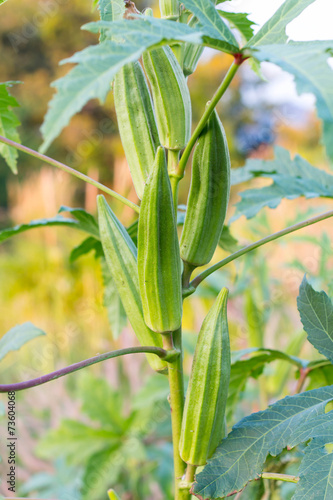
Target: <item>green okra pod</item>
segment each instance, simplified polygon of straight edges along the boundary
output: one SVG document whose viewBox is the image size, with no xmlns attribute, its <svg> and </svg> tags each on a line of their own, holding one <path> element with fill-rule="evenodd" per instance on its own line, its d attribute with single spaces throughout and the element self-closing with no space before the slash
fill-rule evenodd
<svg viewBox="0 0 333 500">
<path fill-rule="evenodd" d="M 145 75 L 139 62 L 126 64 L 117 74 L 114 81 L 114 98 L 119 130 L 125 154 L 131 173 L 132 178 L 138 197 L 142 198 L 145 182 L 150 169 L 154 161 L 156 149 L 159 144 L 158 132 L 151 98 Z"/>
<path fill-rule="evenodd" d="M 162 18 L 172 19 L 177 20 L 180 14 L 180 5 L 179 0 L 159 0 L 159 5 L 161 13 Z"/>
<path fill-rule="evenodd" d="M 146 72 L 151 85 L 160 142 L 166 149 L 180 150 L 185 147 L 190 137 L 191 131 L 191 101 L 188 87 L 182 70 L 173 52 L 168 46 L 164 46 L 148 51 L 143 54 L 143 61 Z"/>
<path fill-rule="evenodd" d="M 183 72 L 186 77 L 192 74 L 195 70 L 197 66 L 199 60 L 203 52 L 204 48 L 202 45 L 190 43 L 191 42 L 186 42 L 185 44 L 183 60 Z M 194 15 L 189 22 L 189 26 L 193 28 L 197 26 L 199 22 L 197 18 Z"/>
<path fill-rule="evenodd" d="M 138 280 L 137 261 L 137 250 L 133 242 L 124 227 L 115 215 L 105 200 L 104 196 L 98 195 L 98 207 L 100 236 L 106 260 L 124 307 L 126 314 L 141 345 L 150 346 L 163 347 L 161 337 L 147 327 L 144 320 Z M 146 354 L 147 358 L 152 368 L 156 371 L 162 372 L 166 370 L 167 364 L 157 356 L 152 354 Z"/>
<path fill-rule="evenodd" d="M 138 231 L 138 266 L 139 282 L 145 322 L 154 331 L 162 333 L 176 330 L 181 326 L 182 310 L 181 273 L 181 264 L 177 231 L 177 226 L 170 183 L 168 175 L 164 148 L 157 149 L 156 159 L 150 175 L 147 180 L 141 204 Z"/>
<path fill-rule="evenodd" d="M 211 259 L 217 246 L 223 227 L 230 194 L 230 159 L 227 141 L 222 124 L 215 109 L 199 137 L 193 156 L 191 185 L 188 199 L 186 216 L 180 243 L 181 258 L 193 267 L 202 266 L 208 263 Z"/>
<path fill-rule="evenodd" d="M 211 456 L 224 436 L 225 430 L 224 420 L 230 375 L 230 348 L 227 317 L 227 303 L 228 291 L 225 287 L 219 294 L 214 304 L 204 320 L 199 335 L 193 361 L 189 384 L 186 396 L 180 440 L 180 454 L 183 460 L 191 465 L 198 466 L 204 465 Z"/>
</svg>

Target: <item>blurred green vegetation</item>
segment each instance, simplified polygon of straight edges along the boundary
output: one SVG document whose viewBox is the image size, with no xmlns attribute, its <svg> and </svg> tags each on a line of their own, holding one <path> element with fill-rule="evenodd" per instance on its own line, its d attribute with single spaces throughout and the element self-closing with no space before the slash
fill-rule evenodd
<svg viewBox="0 0 333 500">
<path fill-rule="evenodd" d="M 163 376 L 153 376 L 143 357 L 133 356 L 118 362 L 111 361 L 18 395 L 19 463 L 20 494 L 43 498 L 105 500 L 107 487 L 115 487 L 124 500 L 171 499 L 171 452 L 167 388 Z M 18 323 L 29 320 L 47 332 L 47 338 L 39 339 L 7 358 L 1 368 L 4 382 L 24 380 L 108 350 L 130 346 L 136 341 L 128 325 L 120 338 L 113 340 L 103 302 L 102 276 L 99 262 L 90 254 L 71 264 L 68 259 L 71 249 L 84 238 L 66 228 L 32 230 L 0 246 L 0 313 L 2 334 Z M 296 307 L 298 287 L 304 272 L 311 274 L 319 288 L 331 289 L 330 272 L 332 268 L 331 234 L 326 223 L 268 246 L 213 275 L 184 306 L 185 364 L 189 373 L 196 336 L 204 317 L 221 287 L 228 286 L 231 291 L 229 313 L 232 348 L 237 350 L 260 345 L 282 350 L 311 359 L 315 353 L 305 341 Z M 80 25 L 97 18 L 90 1 L 52 0 L 36 4 L 33 0 L 12 0 L 1 7 L 0 34 L 0 72 L 2 81 L 12 80 L 24 82 L 14 87 L 13 93 L 20 103 L 21 135 L 23 144 L 37 149 L 41 141 L 39 129 L 53 91 L 49 84 L 69 70 L 67 66 L 58 66 L 58 62 L 98 40 L 89 33 L 80 29 Z M 325 168 L 325 158 L 319 141 L 320 128 L 317 120 L 311 115 L 299 129 L 275 112 L 273 106 L 260 104 L 255 110 L 246 108 L 242 99 L 244 88 L 250 86 L 259 91 L 264 82 L 248 78 L 248 70 L 243 70 L 217 108 L 228 135 L 233 167 L 242 165 L 246 156 L 269 158 L 272 153 L 272 141 L 298 152 L 315 165 Z M 98 179 L 132 200 L 136 200 L 118 134 L 111 92 L 105 105 L 92 101 L 75 117 L 50 149 L 49 155 Z M 14 177 L 0 158 L 0 228 L 38 218 L 54 216 L 61 205 L 82 206 L 95 214 L 95 190 L 20 153 L 18 178 Z M 265 407 L 271 401 L 297 389 L 296 370 L 282 361 L 276 361 L 252 374 L 229 425 L 248 413 Z M 265 210 L 254 220 L 244 222 L 243 218 L 232 225 L 232 232 L 242 245 L 306 217 L 323 204 L 316 201 L 283 201 L 277 211 Z M 213 56 L 208 50 L 194 75 L 189 78 L 195 122 L 199 119 L 206 102 L 213 94 L 230 62 L 229 56 Z M 295 450 L 291 461 L 285 456 L 271 462 L 272 470 L 291 471 L 300 450 Z M 311 387 L 332 382 L 332 372 L 327 370 L 311 377 Z M 133 213 L 112 200 L 112 206 L 125 224 L 133 222 Z M 247 151 L 240 147 L 240 133 L 249 138 L 250 130 L 254 135 Z M 185 203 L 189 182 L 189 170 L 180 189 L 181 202 Z M 285 487 L 271 498 L 291 498 L 291 492 Z M 216 261 L 227 254 L 219 248 Z M 136 2 L 140 10 L 149 2 Z M 233 191 L 231 201 L 236 202 L 237 193 Z M 269 134 L 265 136 L 262 131 L 267 125 Z"/>
</svg>

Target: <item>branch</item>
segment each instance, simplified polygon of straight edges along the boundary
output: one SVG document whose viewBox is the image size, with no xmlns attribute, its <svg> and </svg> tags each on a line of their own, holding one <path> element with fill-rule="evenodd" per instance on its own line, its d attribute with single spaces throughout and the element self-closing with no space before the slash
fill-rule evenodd
<svg viewBox="0 0 333 500">
<path fill-rule="evenodd" d="M 138 353 L 147 353 L 154 354 L 163 359 L 167 360 L 176 354 L 176 351 L 167 351 L 158 347 L 143 346 L 141 347 L 132 347 L 109 352 L 95 356 L 79 362 L 42 376 L 28 381 L 11 384 L 0 385 L 0 393 L 14 391 L 18 391 L 41 385 L 79 370 L 86 367 L 100 362 L 106 360 L 129 354 Z"/>
<path fill-rule="evenodd" d="M 201 273 L 192 280 L 187 290 L 184 290 L 184 295 L 187 296 L 193 293 L 199 284 L 211 274 L 221 268 L 245 254 L 259 247 L 293 232 L 321 221 L 329 218 L 333 216 L 333 210 L 332 210 L 286 228 L 278 232 L 274 233 L 243 248 L 234 253 L 210 267 Z"/>
<path fill-rule="evenodd" d="M 102 191 L 115 198 L 139 213 L 140 209 L 137 205 L 128 200 L 124 197 L 95 180 L 84 174 L 60 162 L 27 147 L 6 138 L 0 135 L 0 142 L 4 143 L 19 150 L 28 154 L 42 161 L 60 169 L 90 184 L 96 187 Z"/>
</svg>

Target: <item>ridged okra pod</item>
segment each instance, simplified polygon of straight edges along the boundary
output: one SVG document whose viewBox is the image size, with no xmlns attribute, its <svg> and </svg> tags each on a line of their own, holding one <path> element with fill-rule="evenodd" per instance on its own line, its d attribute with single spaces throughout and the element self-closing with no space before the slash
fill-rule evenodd
<svg viewBox="0 0 333 500">
<path fill-rule="evenodd" d="M 180 441 L 180 454 L 183 460 L 191 465 L 198 466 L 204 465 L 211 456 L 224 436 L 225 431 L 224 420 L 230 375 L 230 349 L 227 318 L 227 303 L 228 291 L 225 287 L 219 294 L 213 306 L 207 315 L 200 330 L 194 357 L 185 403 Z"/>
<path fill-rule="evenodd" d="M 195 71 L 196 67 L 204 49 L 202 45 L 195 44 L 189 42 L 185 43 L 183 61 L 183 72 L 186 77 L 190 75 Z M 188 23 L 190 27 L 194 28 L 198 24 L 198 20 L 194 15 Z"/>
<path fill-rule="evenodd" d="M 159 144 L 158 132 L 150 93 L 143 70 L 139 62 L 126 64 L 117 74 L 114 81 L 114 98 L 119 130 L 125 154 L 130 170 L 135 189 L 139 198 L 142 198 L 145 182 L 150 169 L 154 161 L 156 149 Z"/>
<path fill-rule="evenodd" d="M 143 54 L 143 61 L 146 72 L 151 85 L 160 142 L 166 149 L 180 150 L 185 147 L 190 137 L 191 129 L 191 101 L 188 87 L 182 70 L 173 52 L 168 46 L 164 46 L 148 51 Z"/>
<path fill-rule="evenodd" d="M 138 264 L 139 282 L 145 322 L 154 331 L 163 333 L 177 330 L 181 326 L 182 311 L 181 266 L 176 220 L 173 206 L 173 202 L 164 149 L 160 147 L 157 151 L 156 158 L 150 175 L 147 180 L 141 204 L 138 231 Z"/>
<path fill-rule="evenodd" d="M 219 240 L 222 231 L 229 199 L 230 189 L 230 159 L 227 141 L 222 124 L 215 109 L 199 137 L 193 156 L 191 185 L 188 199 L 186 216 L 180 243 L 181 258 L 193 267 L 202 266 L 206 264 L 211 260 Z"/>
<path fill-rule="evenodd" d="M 100 235 L 107 264 L 109 268 L 125 310 L 126 314 L 141 345 L 150 346 L 162 347 L 162 338 L 147 327 L 144 320 L 139 288 L 137 266 L 137 250 L 133 242 L 124 227 L 115 215 L 105 200 L 104 196 L 100 195 L 98 198 L 98 207 Z M 165 371 L 167 366 L 165 362 L 155 355 L 151 354 L 146 354 L 147 358 L 152 368 L 156 371 Z"/>
<path fill-rule="evenodd" d="M 180 14 L 180 5 L 179 0 L 159 0 L 159 5 L 161 13 L 162 18 L 174 19 L 174 20 L 178 19 L 178 18 Z"/>
</svg>

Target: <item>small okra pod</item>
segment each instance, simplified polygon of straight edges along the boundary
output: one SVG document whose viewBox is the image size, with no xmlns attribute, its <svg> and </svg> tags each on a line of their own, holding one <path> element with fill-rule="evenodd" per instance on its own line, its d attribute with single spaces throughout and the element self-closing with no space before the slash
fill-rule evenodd
<svg viewBox="0 0 333 500">
<path fill-rule="evenodd" d="M 154 161 L 156 149 L 159 144 L 158 132 L 150 93 L 143 70 L 139 62 L 126 64 L 117 74 L 114 81 L 114 99 L 120 135 L 126 157 L 130 170 L 135 189 L 139 198 L 142 198 L 145 182 L 150 169 Z"/>
<path fill-rule="evenodd" d="M 180 12 L 180 5 L 179 0 L 159 0 L 159 5 L 161 13 L 162 18 L 174 19 L 175 20 L 179 18 Z"/>
<path fill-rule="evenodd" d="M 195 70 L 197 66 L 199 60 L 203 52 L 204 48 L 202 45 L 195 44 L 189 42 L 185 43 L 183 61 L 183 72 L 186 77 L 192 74 Z M 199 22 L 197 18 L 193 16 L 188 23 L 190 27 L 194 28 Z"/>
<path fill-rule="evenodd" d="M 211 260 L 217 246 L 223 227 L 230 195 L 230 159 L 227 141 L 222 124 L 215 109 L 199 137 L 193 156 L 191 185 L 188 199 L 186 215 L 180 243 L 181 258 L 193 267 L 203 266 Z"/>
<path fill-rule="evenodd" d="M 174 331 L 180 327 L 182 315 L 181 264 L 176 220 L 170 183 L 168 175 L 164 148 L 159 147 L 156 154 L 156 159 L 146 184 L 141 204 L 138 229 L 138 266 L 139 282 L 145 322 L 152 330 L 162 333 Z"/>
<path fill-rule="evenodd" d="M 189 464 L 196 466 L 204 465 L 212 455 L 225 434 L 225 424 L 224 420 L 230 375 L 230 348 L 227 318 L 227 303 L 228 291 L 225 287 L 219 294 L 214 304 L 204 320 L 199 335 L 193 361 L 189 384 L 186 396 L 180 441 L 180 454 L 182 459 Z"/>
<path fill-rule="evenodd" d="M 189 140 L 191 131 L 191 101 L 188 87 L 182 70 L 173 52 L 168 46 L 164 46 L 148 51 L 144 52 L 143 57 L 144 66 L 151 86 L 157 122 L 159 137 L 161 145 L 168 149 L 176 150 L 180 150 L 184 148 Z"/>
<path fill-rule="evenodd" d="M 139 288 L 137 266 L 137 250 L 133 242 L 124 227 L 115 215 L 105 200 L 104 196 L 100 195 L 98 198 L 98 208 L 100 236 L 107 264 L 109 268 L 125 310 L 126 314 L 141 345 L 148 346 L 163 347 L 161 337 L 147 327 L 144 320 Z M 156 371 L 162 372 L 166 370 L 167 364 L 154 354 L 147 354 L 147 359 L 153 369 Z"/>
</svg>

